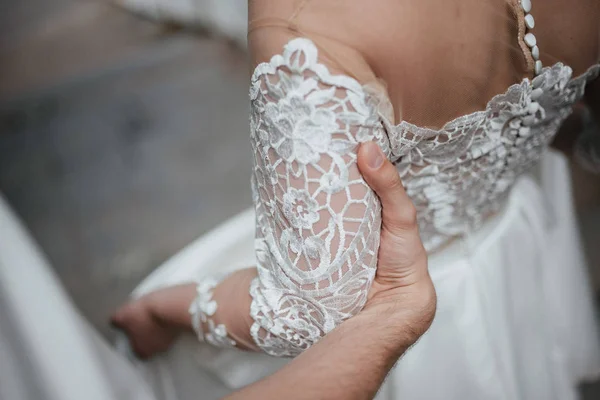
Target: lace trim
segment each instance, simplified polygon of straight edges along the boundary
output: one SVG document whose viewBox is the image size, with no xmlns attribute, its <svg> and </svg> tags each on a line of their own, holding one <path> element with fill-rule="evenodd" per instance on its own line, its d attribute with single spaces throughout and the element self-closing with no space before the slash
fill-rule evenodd
<svg viewBox="0 0 600 400">
<path fill-rule="evenodd" d="M 251 315 L 254 321 L 251 331 L 254 341 L 266 353 L 276 356 L 294 356 L 305 350 L 343 321 L 360 311 L 375 275 L 381 218 L 380 206 L 377 197 L 363 180 L 356 165 L 356 151 L 361 142 L 376 140 L 386 147 L 387 141 L 377 110 L 378 99 L 364 95 L 367 91 L 352 77 L 331 75 L 326 67 L 318 62 L 317 48 L 309 39 L 297 38 L 285 45 L 283 53 L 258 66 L 252 79 L 250 91 L 251 107 L 251 140 L 254 156 L 252 183 L 257 220 L 256 251 L 258 276 L 253 283 L 250 292 L 252 296 Z"/>
<path fill-rule="evenodd" d="M 287 43 L 282 54 L 258 66 L 254 72 L 250 88 L 251 110 L 250 116 L 251 138 L 254 160 L 252 184 L 257 221 L 256 250 L 258 276 L 250 288 L 253 339 L 263 351 L 276 356 L 294 356 L 306 349 L 344 320 L 356 314 L 363 307 L 376 270 L 381 211 L 377 198 L 362 178 L 356 166 L 356 150 L 360 142 L 376 139 L 395 163 L 407 191 L 417 209 L 420 232 L 427 249 L 431 250 L 453 238 L 479 227 L 487 215 L 500 209 L 516 179 L 538 160 L 576 101 L 583 95 L 586 81 L 600 74 L 600 65 L 591 67 L 586 74 L 572 80 L 572 69 L 559 63 L 545 69 L 533 81 L 527 78 L 491 100 L 485 110 L 457 118 L 438 131 L 421 128 L 402 121 L 394 127 L 386 116 L 386 99 L 375 95 L 351 77 L 332 75 L 325 65 L 319 63 L 317 48 L 308 38 L 296 38 Z"/>
<path fill-rule="evenodd" d="M 535 79 L 526 77 L 519 83 L 510 85 L 505 92 L 496 95 L 487 103 L 486 110 L 478 111 L 458 117 L 446 123 L 441 129 L 437 130 L 418 126 L 403 120 L 396 124 L 390 119 L 388 111 L 380 113 L 387 130 L 406 129 L 417 130 L 425 137 L 438 135 L 453 129 L 453 126 L 460 126 L 464 121 L 484 115 L 492 103 L 496 103 L 507 97 L 511 93 L 527 84 L 531 85 Z M 318 50 L 315 44 L 308 38 L 293 38 L 285 45 L 283 54 L 274 55 L 269 62 L 264 62 L 257 65 L 250 80 L 255 83 L 265 75 L 274 74 L 279 67 L 291 67 L 287 60 L 299 52 L 304 53 L 318 59 Z M 332 74 L 324 64 L 311 65 L 319 79 L 331 85 L 350 90 L 359 95 L 367 97 L 378 103 L 382 103 L 381 93 L 374 93 L 369 84 L 365 85 L 360 84 L 357 80 L 349 76 Z M 591 66 L 583 73 L 574 78 L 570 77 L 571 86 L 578 86 L 586 82 L 592 81 L 598 77 L 600 70 L 600 63 Z M 545 66 L 539 75 L 546 75 L 558 70 L 569 70 L 568 74 L 572 76 L 572 69 L 560 61 L 550 66 Z M 250 92 L 251 100 L 255 95 L 255 85 L 251 85 Z M 297 67 L 293 69 L 297 71 L 303 68 L 298 61 L 293 61 Z M 389 103 L 387 97 L 384 102 Z"/>
<path fill-rule="evenodd" d="M 485 216 L 498 210 L 506 197 L 506 192 L 517 177 L 538 159 L 542 150 L 549 143 L 564 119 L 570 114 L 572 105 L 583 96 L 586 82 L 596 78 L 600 71 L 600 64 L 592 66 L 584 73 L 573 79 L 571 68 L 560 63 L 544 67 L 535 79 L 525 78 L 519 83 L 511 85 L 506 91 L 493 97 L 488 103 L 486 109 L 456 118 L 438 130 L 423 128 L 405 121 L 394 125 L 382 107 L 390 102 L 350 77 L 332 75 L 323 64 L 311 64 L 310 68 L 324 81 L 343 87 L 375 105 L 388 137 L 377 140 L 390 160 L 397 164 L 401 176 L 417 208 L 422 236 L 428 251 L 440 246 L 451 238 L 477 228 Z M 280 68 L 288 68 L 297 71 L 307 67 L 307 59 L 317 59 L 317 49 L 310 39 L 296 37 L 287 44 L 282 55 L 274 56 L 270 63 L 262 63 L 254 71 L 253 82 L 257 82 L 268 74 L 273 74 Z"/>
<path fill-rule="evenodd" d="M 189 308 L 193 328 L 199 340 L 208 343 L 213 346 L 218 347 L 232 348 L 236 346 L 236 342 L 229 337 L 226 328 L 224 324 L 216 324 L 212 318 L 215 314 L 218 307 L 217 303 L 213 298 L 213 294 L 214 288 L 218 285 L 219 281 L 214 278 L 207 278 L 197 285 L 197 296 L 192 303 Z M 207 332 L 203 332 L 206 326 Z"/>
<path fill-rule="evenodd" d="M 499 103 L 510 99 L 515 92 L 525 90 L 526 87 L 542 87 L 541 83 L 545 78 L 540 78 L 536 77 L 532 79 L 526 77 L 519 83 L 512 84 L 505 92 L 496 95 L 487 103 L 486 110 L 478 111 L 458 117 L 448 122 L 441 128 L 437 130 L 418 126 L 403 120 L 395 125 L 392 121 L 386 120 L 386 125 L 395 130 L 407 129 L 417 132 L 425 138 L 439 135 L 453 130 L 458 126 L 464 125 L 466 121 L 483 117 L 485 117 L 492 104 Z M 584 92 L 577 88 L 597 78 L 600 71 L 600 64 L 596 64 L 589 67 L 585 72 L 572 79 L 572 69 L 561 62 L 558 62 L 553 65 L 544 67 L 539 75 L 560 75 L 564 76 L 568 75 L 567 84 L 563 82 L 563 86 L 556 89 L 565 89 L 568 85 L 570 90 L 576 90 L 572 97 L 582 98 Z M 570 98 L 563 103 L 571 103 Z M 541 95 L 541 93 L 536 93 L 536 95 Z M 388 118 L 382 115 L 382 118 Z"/>
<path fill-rule="evenodd" d="M 307 38 L 294 38 L 284 46 L 283 54 L 274 55 L 269 62 L 264 62 L 257 65 L 252 75 L 251 82 L 255 83 L 265 76 L 275 74 L 278 69 L 285 67 L 292 74 L 303 74 L 307 69 L 314 73 L 319 81 L 327 85 L 334 86 L 348 90 L 360 95 L 364 95 L 363 86 L 354 78 L 344 75 L 339 75 L 331 74 L 325 65 L 315 62 L 318 58 L 318 50 L 313 41 Z M 256 85 L 251 85 L 250 99 L 254 98 L 256 93 L 252 88 Z"/>
</svg>

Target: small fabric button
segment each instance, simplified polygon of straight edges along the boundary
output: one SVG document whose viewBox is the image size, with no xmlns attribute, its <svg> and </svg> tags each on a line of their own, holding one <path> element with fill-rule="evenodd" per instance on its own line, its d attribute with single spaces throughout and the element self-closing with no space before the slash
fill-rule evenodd
<svg viewBox="0 0 600 400">
<path fill-rule="evenodd" d="M 531 48 L 531 53 L 532 55 L 535 60 L 539 60 L 540 53 L 539 48 L 537 45 L 535 46 L 533 46 L 532 50 Z"/>
<path fill-rule="evenodd" d="M 535 21 L 533 16 L 531 14 L 527 14 L 525 17 L 525 21 L 526 25 L 529 29 L 533 29 L 535 25 Z"/>
<path fill-rule="evenodd" d="M 537 40 L 534 34 L 530 33 L 527 33 L 524 38 L 526 44 L 531 48 L 532 48 L 537 45 Z"/>
<path fill-rule="evenodd" d="M 545 77 L 542 75 L 539 76 L 534 78 L 532 82 L 532 86 L 535 88 L 540 88 L 545 82 Z"/>
<path fill-rule="evenodd" d="M 528 112 L 531 114 L 535 114 L 540 108 L 540 107 L 539 103 L 535 102 L 533 102 L 529 104 L 528 108 Z"/>
<path fill-rule="evenodd" d="M 539 75 L 542 71 L 542 63 L 539 59 L 535 64 L 535 71 L 536 75 Z"/>
<path fill-rule="evenodd" d="M 543 89 L 539 88 L 537 88 L 532 91 L 530 96 L 533 101 L 538 100 L 543 94 Z"/>
</svg>

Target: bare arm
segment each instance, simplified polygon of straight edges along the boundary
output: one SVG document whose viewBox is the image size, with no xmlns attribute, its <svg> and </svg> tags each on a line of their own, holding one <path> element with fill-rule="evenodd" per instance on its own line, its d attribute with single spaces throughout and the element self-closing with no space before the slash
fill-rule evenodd
<svg viewBox="0 0 600 400">
<path fill-rule="evenodd" d="M 197 328 L 203 328 L 205 340 L 211 344 L 263 351 L 275 356 L 296 356 L 314 344 L 346 319 L 358 313 L 366 303 L 369 291 L 375 277 L 381 220 L 380 202 L 361 175 L 357 163 L 357 153 L 360 143 L 377 139 L 385 147 L 387 141 L 374 101 L 357 81 L 345 75 L 332 75 L 320 60 L 317 47 L 310 40 L 299 38 L 286 43 L 283 53 L 258 66 L 251 80 L 251 140 L 254 158 L 252 179 L 256 218 L 256 269 L 237 272 L 221 281 L 200 282 L 197 299 L 191 308 Z M 271 46 L 265 41 L 259 41 L 259 48 Z"/>
<path fill-rule="evenodd" d="M 368 183 L 381 199 L 383 220 L 381 233 L 382 237 L 377 275 L 366 307 L 356 316 L 346 321 L 317 343 L 275 374 L 243 389 L 226 398 L 230 400 L 243 399 L 286 398 L 291 400 L 312 399 L 339 399 L 360 400 L 373 398 L 389 371 L 400 357 L 428 328 L 435 314 L 436 296 L 427 268 L 427 258 L 420 241 L 417 227 L 414 221 L 414 210 L 403 188 L 394 166 L 383 158 L 376 145 L 370 143 L 360 147 L 358 158 L 359 167 Z M 156 302 L 155 314 L 171 319 L 172 323 L 180 322 L 189 328 L 189 319 L 185 311 L 188 300 L 182 301 L 183 306 L 175 304 L 177 296 L 168 296 L 174 303 L 170 305 L 163 301 Z M 194 297 L 194 286 L 188 295 Z M 140 313 L 130 313 L 130 318 Z"/>
<path fill-rule="evenodd" d="M 195 327 L 207 342 L 220 346 L 235 346 L 242 349 L 260 350 L 275 356 L 296 356 L 316 343 L 344 321 L 358 313 L 377 289 L 377 260 L 381 229 L 381 207 L 379 199 L 360 172 L 357 157 L 360 144 L 370 140 L 377 141 L 382 148 L 389 148 L 384 126 L 379 116 L 378 99 L 352 77 L 329 72 L 327 60 L 319 58 L 318 47 L 308 39 L 297 38 L 288 42 L 280 55 L 278 45 L 259 40 L 256 50 L 277 55 L 258 65 L 251 81 L 251 138 L 254 162 L 252 178 L 256 216 L 256 268 L 236 272 L 220 282 L 205 279 L 199 284 L 198 294 L 191 307 Z M 155 310 L 168 310 L 169 297 L 176 298 L 171 288 L 155 294 L 154 320 L 169 325 L 169 313 Z M 402 208 L 416 231 L 415 211 L 409 200 Z M 425 255 L 420 239 L 415 239 L 409 250 Z M 191 304 L 194 295 L 193 286 L 181 287 Z M 394 178 L 399 179 L 397 171 L 393 167 Z"/>
<path fill-rule="evenodd" d="M 401 319 L 393 316 L 393 309 L 388 314 L 383 311 L 365 312 L 348 320 L 307 351 L 303 353 L 276 373 L 227 397 L 228 400 L 261 400 L 267 398 L 308 399 L 336 400 L 341 398 L 351 400 L 372 399 L 378 390 L 390 369 L 407 348 L 404 337 L 401 333 L 402 327 Z"/>
<path fill-rule="evenodd" d="M 390 370 L 403 353 L 428 329 L 435 312 L 435 292 L 427 271 L 427 262 L 424 252 L 414 251 L 420 247 L 418 232 L 410 217 L 410 203 L 393 165 L 388 160 L 379 165 L 374 159 L 378 149 L 372 144 L 361 146 L 359 153 L 359 166 L 369 184 L 380 197 L 383 209 L 382 239 L 379 256 L 378 275 L 374 284 L 375 289 L 366 306 L 358 315 L 346 321 L 312 347 L 275 374 L 243 389 L 226 398 L 230 400 L 243 399 L 286 398 L 294 400 L 313 399 L 333 400 L 338 399 L 360 400 L 373 398 Z"/>
<path fill-rule="evenodd" d="M 435 294 L 427 270 L 427 261 L 421 246 L 417 229 L 412 220 L 410 202 L 403 189 L 394 167 L 387 160 L 381 165 L 376 159 L 372 168 L 368 162 L 373 153 L 381 155 L 374 144 L 360 147 L 359 165 L 367 180 L 381 198 L 383 209 L 382 239 L 379 268 L 373 290 L 365 308 L 356 316 L 346 321 L 278 372 L 227 397 L 227 400 L 245 399 L 284 398 L 293 400 L 310 399 L 339 399 L 360 400 L 373 398 L 389 371 L 401 356 L 429 326 L 435 312 Z M 195 286 L 165 289 L 170 292 L 165 298 L 154 297 L 151 307 L 155 316 L 171 324 L 190 328 L 187 305 L 195 295 Z M 238 279 L 225 280 L 222 285 L 229 288 L 231 295 L 236 293 L 235 280 L 250 280 L 253 273 L 252 269 L 239 273 Z M 227 323 L 234 327 L 235 316 Z M 238 301 L 235 297 L 230 300 L 232 304 Z"/>
</svg>

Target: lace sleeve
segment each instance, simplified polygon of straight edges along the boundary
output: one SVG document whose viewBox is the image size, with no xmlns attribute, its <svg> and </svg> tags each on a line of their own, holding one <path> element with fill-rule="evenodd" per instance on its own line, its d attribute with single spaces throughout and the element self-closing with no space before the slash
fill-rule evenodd
<svg viewBox="0 0 600 400">
<path fill-rule="evenodd" d="M 361 177 L 356 164 L 356 153 L 359 143 L 375 139 L 385 146 L 385 136 L 374 104 L 358 82 L 347 76 L 332 76 L 325 66 L 318 63 L 317 48 L 309 40 L 295 39 L 286 46 L 284 53 L 257 67 L 251 82 L 251 137 L 254 155 L 253 190 L 257 219 L 256 245 L 258 276 L 251 285 L 251 316 L 254 321 L 251 331 L 253 339 L 262 350 L 274 356 L 294 356 L 305 350 L 343 321 L 356 313 L 363 307 L 376 270 L 381 211 L 378 199 Z"/>
</svg>

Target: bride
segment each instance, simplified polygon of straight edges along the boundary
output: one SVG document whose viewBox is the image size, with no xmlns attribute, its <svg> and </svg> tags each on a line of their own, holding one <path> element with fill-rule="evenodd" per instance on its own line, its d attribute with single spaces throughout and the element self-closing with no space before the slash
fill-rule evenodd
<svg viewBox="0 0 600 400">
<path fill-rule="evenodd" d="M 250 128 L 254 165 L 252 176 L 256 221 L 254 267 L 209 275 L 188 271 L 188 280 L 199 282 L 170 287 L 148 295 L 162 299 L 168 314 L 183 316 L 180 326 L 192 325 L 203 346 L 215 347 L 199 363 L 212 375 L 214 385 L 240 386 L 257 378 L 257 370 L 266 365 L 265 373 L 282 364 L 275 358 L 255 358 L 254 351 L 277 357 L 295 357 L 363 307 L 376 271 L 381 220 L 380 202 L 364 181 L 355 163 L 358 144 L 374 139 L 396 167 L 417 211 L 415 216 L 429 255 L 429 268 L 438 296 L 438 312 L 431 328 L 390 373 L 378 399 L 575 399 L 578 382 L 599 376 L 600 352 L 589 286 L 575 222 L 565 158 L 549 150 L 549 144 L 576 107 L 599 119 L 600 108 L 590 100 L 600 94 L 600 3 L 595 0 L 484 0 L 381 0 L 370 2 L 355 0 L 255 0 L 249 2 L 249 47 L 254 70 L 250 84 Z M 150 347 L 135 348 L 141 355 L 150 356 L 169 347 L 175 337 L 171 327 L 143 333 L 156 339 Z M 210 393 L 210 383 L 179 379 L 182 393 Z M 122 323 L 126 331 L 135 332 L 136 317 Z M 254 227 L 246 223 L 235 226 L 249 235 Z M 121 313 L 144 301 L 143 297 L 122 308 Z M 138 336 L 130 334 L 131 343 L 140 343 Z M 155 368 L 153 374 L 165 374 L 165 368 Z M 160 367 L 164 358 L 151 361 Z"/>
</svg>

